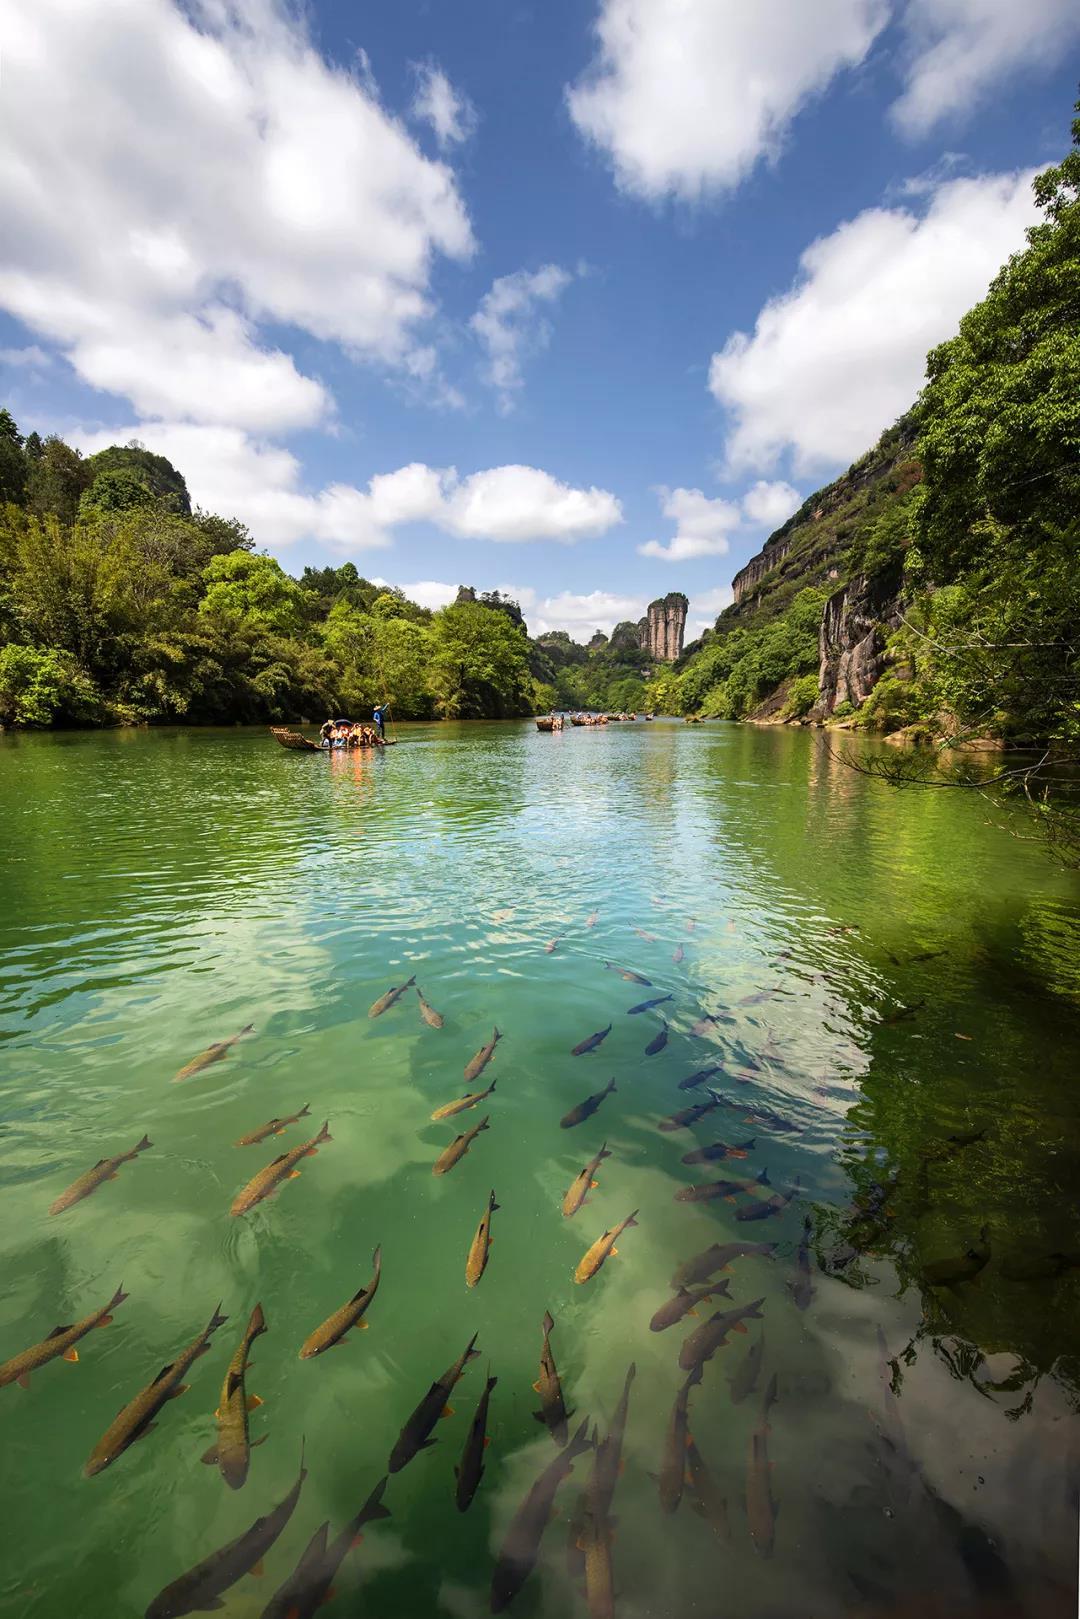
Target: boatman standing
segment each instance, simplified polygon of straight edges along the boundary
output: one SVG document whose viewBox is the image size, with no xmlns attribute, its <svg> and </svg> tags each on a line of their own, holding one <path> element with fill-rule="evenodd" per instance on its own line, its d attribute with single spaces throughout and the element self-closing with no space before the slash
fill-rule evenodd
<svg viewBox="0 0 1080 1619">
<path fill-rule="evenodd" d="M 375 707 L 373 713 L 373 718 L 377 733 L 380 740 L 384 740 L 384 710 L 386 705 L 381 704 Z"/>
</svg>

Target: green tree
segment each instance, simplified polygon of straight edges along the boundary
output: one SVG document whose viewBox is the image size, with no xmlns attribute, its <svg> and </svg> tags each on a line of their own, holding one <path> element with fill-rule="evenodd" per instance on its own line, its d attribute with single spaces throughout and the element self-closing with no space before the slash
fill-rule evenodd
<svg viewBox="0 0 1080 1619">
<path fill-rule="evenodd" d="M 464 601 L 446 607 L 432 616 L 433 643 L 430 682 L 439 712 L 447 718 L 495 718 L 530 712 L 526 638 L 503 611 L 494 611 L 475 602 Z"/>
<path fill-rule="evenodd" d="M 236 550 L 212 558 L 203 571 L 206 593 L 200 605 L 200 611 L 232 620 L 245 620 L 285 635 L 298 634 L 303 620 L 303 598 L 299 585 L 285 573 L 275 559 L 267 555 Z"/>
<path fill-rule="evenodd" d="M 93 471 L 80 455 L 56 435 L 45 438 L 39 459 L 28 464 L 27 503 L 38 518 L 52 517 L 69 528 L 75 521 L 81 496 L 93 480 Z"/>
<path fill-rule="evenodd" d="M 27 474 L 27 462 L 23 446 L 23 441 L 14 419 L 6 408 L 0 408 L 0 503 L 10 502 L 21 506 L 25 497 Z"/>
<path fill-rule="evenodd" d="M 118 468 L 113 470 L 98 471 L 90 487 L 82 494 L 79 504 L 79 513 L 84 516 L 99 512 L 117 512 L 151 504 L 154 498 L 146 484 L 129 471 Z"/>
<path fill-rule="evenodd" d="M 65 721 L 76 723 L 96 716 L 102 705 L 92 684 L 79 669 L 55 650 L 11 643 L 0 648 L 0 726 L 44 727 Z"/>
</svg>

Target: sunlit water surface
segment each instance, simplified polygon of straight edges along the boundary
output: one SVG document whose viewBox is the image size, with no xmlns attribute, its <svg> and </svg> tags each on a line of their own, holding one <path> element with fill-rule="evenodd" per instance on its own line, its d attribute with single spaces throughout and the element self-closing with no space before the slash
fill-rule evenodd
<svg viewBox="0 0 1080 1619">
<path fill-rule="evenodd" d="M 606 1430 L 630 1361 L 637 1367 L 615 1507 L 615 1612 L 631 1616 L 1062 1615 L 1075 1611 L 1075 1488 L 1080 1272 L 1044 1257 L 1080 1254 L 1078 1096 L 1080 913 L 1076 883 L 963 794 L 894 794 L 831 760 L 810 734 L 658 722 L 540 736 L 530 724 L 401 727 L 394 751 L 331 758 L 285 753 L 262 731 L 0 737 L 0 1014 L 4 1145 L 0 1171 L 0 1362 L 127 1289 L 113 1324 L 0 1396 L 4 1542 L 0 1612 L 35 1619 L 139 1616 L 160 1588 L 273 1506 L 291 1487 L 305 1435 L 310 1478 L 261 1579 L 244 1577 L 225 1598 L 228 1619 L 258 1615 L 323 1519 L 335 1534 L 377 1482 L 404 1418 L 475 1331 L 479 1350 L 429 1448 L 389 1481 L 390 1519 L 369 1529 L 337 1577 L 331 1615 L 486 1614 L 492 1563 L 512 1512 L 556 1446 L 532 1417 L 544 1310 L 570 1407 Z M 728 1505 L 726 1538 L 691 1509 L 661 1513 L 655 1481 L 689 1321 L 650 1332 L 676 1264 L 710 1244 L 740 1238 L 779 1242 L 774 1259 L 739 1259 L 728 1278 L 736 1303 L 763 1296 L 764 1370 L 752 1395 L 734 1404 L 729 1383 L 758 1334 L 731 1335 L 691 1396 L 691 1432 Z M 256 1301 L 268 1317 L 247 1386 L 261 1396 L 248 1483 L 236 1493 L 203 1464 L 224 1368 Z M 220 1298 L 230 1318 L 152 1433 L 89 1481 L 82 1464 L 116 1412 L 196 1335 Z M 241 1150 L 237 1136 L 307 1103 L 334 1138 L 275 1199 L 230 1219 L 237 1188 L 305 1129 Z M 566 1527 L 590 1465 L 578 1461 L 514 1611 L 532 1619 L 586 1612 Z M 777 1518 L 773 1556 L 754 1547 L 746 1511 L 747 1453 L 772 1373 L 779 1389 L 767 1440 Z M 368 1280 L 376 1243 L 385 1269 L 367 1329 L 319 1360 L 297 1358 L 309 1331 Z M 676 1202 L 688 1183 L 761 1173 L 796 1198 L 775 1218 L 741 1224 L 736 1201 Z M 496 1377 L 484 1480 L 466 1516 L 454 1508 L 454 1471 L 488 1364 Z M 440 1149 L 479 1114 L 432 1124 L 435 1107 L 495 1079 L 490 1128 L 445 1178 L 430 1174 Z M 154 1146 L 66 1215 L 49 1216 L 52 1199 L 97 1159 L 128 1150 L 146 1131 Z M 710 1062 L 726 1101 L 693 1128 L 664 1134 L 658 1121 L 706 1093 L 677 1085 Z M 574 1266 L 598 1234 L 636 1208 L 640 1219 L 592 1283 L 574 1285 Z M 925 1268 L 976 1246 L 984 1226 L 992 1258 L 975 1280 L 931 1287 Z M 480 1286 L 465 1288 L 465 1253 L 493 1187 L 496 1243 Z M 562 1193 L 605 1139 L 610 1151 L 586 1208 L 564 1219 Z M 411 974 L 446 1024 L 428 1028 L 412 992 L 376 1021 L 368 1006 Z M 789 1288 L 806 1215 L 812 1219 L 812 1301 L 800 1311 Z M 198 1051 L 252 1023 L 254 1033 L 184 1085 L 171 1079 Z M 752 1138 L 747 1160 L 687 1167 L 694 1145 Z M 587 1123 L 560 1130 L 562 1114 L 615 1077 L 617 1089 Z M 496 1023 L 504 1036 L 477 1087 L 462 1070 Z M 589 1055 L 570 1048 L 610 1022 L 611 1035 Z M 633 1004 L 671 992 L 664 1007 L 630 1017 Z M 648 989 L 604 969 L 608 961 L 652 981 Z M 645 1054 L 664 1016 L 667 1047 Z"/>
</svg>

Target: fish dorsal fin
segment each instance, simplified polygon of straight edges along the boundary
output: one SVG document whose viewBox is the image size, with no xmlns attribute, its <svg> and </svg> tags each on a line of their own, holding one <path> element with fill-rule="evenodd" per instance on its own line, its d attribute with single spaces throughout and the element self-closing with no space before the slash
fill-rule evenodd
<svg viewBox="0 0 1080 1619">
<path fill-rule="evenodd" d="M 275 1165 L 283 1163 L 289 1156 L 288 1151 L 277 1156 L 272 1162 Z"/>
<path fill-rule="evenodd" d="M 227 1376 L 226 1383 L 226 1399 L 231 1399 L 237 1391 L 241 1388 L 244 1375 L 242 1371 L 238 1373 L 230 1370 Z"/>
<path fill-rule="evenodd" d="M 72 1324 L 58 1325 L 48 1334 L 45 1341 L 49 1341 L 71 1330 Z"/>
<path fill-rule="evenodd" d="M 111 1161 L 103 1157 L 102 1159 L 98 1160 L 94 1166 L 93 1165 L 94 1169 L 97 1169 L 110 1162 Z"/>
<path fill-rule="evenodd" d="M 170 1374 L 174 1368 L 173 1363 L 166 1363 L 153 1380 L 154 1385 L 160 1382 Z"/>
</svg>

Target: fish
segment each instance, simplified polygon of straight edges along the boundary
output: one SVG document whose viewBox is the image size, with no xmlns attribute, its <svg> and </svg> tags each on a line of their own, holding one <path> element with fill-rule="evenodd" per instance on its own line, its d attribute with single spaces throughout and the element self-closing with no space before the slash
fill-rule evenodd
<svg viewBox="0 0 1080 1619">
<path fill-rule="evenodd" d="M 657 936 L 641 928 L 636 927 L 632 930 L 636 935 L 645 941 L 651 943 L 659 942 Z"/>
<path fill-rule="evenodd" d="M 466 1267 L 466 1283 L 470 1288 L 475 1287 L 481 1278 L 487 1265 L 491 1246 L 494 1240 L 491 1234 L 491 1216 L 499 1209 L 493 1189 L 490 1194 L 488 1206 L 480 1221 L 468 1253 Z"/>
<path fill-rule="evenodd" d="M 247 1213 L 261 1201 L 276 1194 L 286 1181 L 299 1176 L 300 1171 L 295 1167 L 303 1157 L 316 1154 L 320 1145 L 332 1139 L 326 1120 L 317 1135 L 306 1142 L 280 1155 L 250 1180 L 234 1199 L 229 1212 L 234 1217 Z"/>
<path fill-rule="evenodd" d="M 437 1442 L 429 1437 L 440 1417 L 452 1414 L 448 1402 L 453 1389 L 463 1374 L 468 1363 L 480 1353 L 475 1347 L 477 1335 L 475 1332 L 462 1354 L 429 1388 L 400 1431 L 389 1460 L 389 1471 L 396 1474 L 423 1449 L 429 1448 Z"/>
<path fill-rule="evenodd" d="M 235 1146 L 242 1147 L 260 1143 L 269 1136 L 282 1134 L 286 1127 L 310 1115 L 310 1105 L 306 1105 L 298 1112 L 292 1115 L 274 1118 L 235 1141 Z"/>
<path fill-rule="evenodd" d="M 677 1510 L 683 1494 L 686 1470 L 686 1455 L 689 1430 L 688 1400 L 691 1390 L 701 1382 L 703 1373 L 701 1364 L 697 1364 L 690 1372 L 677 1393 L 668 1421 L 657 1482 L 661 1507 L 664 1512 L 670 1514 Z"/>
<path fill-rule="evenodd" d="M 472 1502 L 484 1472 L 483 1460 L 485 1447 L 490 1443 L 486 1431 L 490 1396 L 498 1381 L 497 1377 L 490 1376 L 490 1368 L 485 1387 L 477 1404 L 465 1443 L 460 1464 L 455 1466 L 454 1471 L 457 1481 L 455 1493 L 456 1506 L 461 1513 L 467 1511 Z"/>
<path fill-rule="evenodd" d="M 710 1064 L 698 1070 L 693 1074 L 681 1080 L 678 1085 L 679 1090 L 687 1090 L 695 1088 L 722 1071 L 721 1064 Z M 720 1097 L 715 1097 L 712 1105 L 717 1105 L 726 1099 Z"/>
<path fill-rule="evenodd" d="M 334 1539 L 327 1541 L 321 1557 L 309 1559 L 306 1551 L 301 1561 L 306 1565 L 304 1573 L 298 1568 L 285 1584 L 291 1586 L 284 1606 L 274 1607 L 281 1593 L 277 1593 L 261 1617 L 283 1615 L 283 1619 L 313 1619 L 317 1612 L 334 1596 L 333 1581 L 348 1552 L 360 1543 L 365 1524 L 390 1517 L 390 1510 L 381 1504 L 388 1480 L 385 1475 L 377 1484 L 358 1512 L 345 1525 Z"/>
<path fill-rule="evenodd" d="M 637 1015 L 648 1011 L 673 999 L 673 994 L 668 994 L 643 1001 L 628 1009 L 628 1015 Z"/>
<path fill-rule="evenodd" d="M 807 1309 L 813 1297 L 814 1289 L 811 1274 L 810 1244 L 812 1235 L 812 1222 L 809 1216 L 804 1221 L 803 1236 L 796 1253 L 796 1263 L 793 1275 L 788 1282 L 788 1287 L 796 1307 L 801 1311 Z"/>
<path fill-rule="evenodd" d="M 644 987 L 653 987 L 652 982 L 645 977 L 631 970 L 620 967 L 609 962 L 604 961 L 604 969 L 618 973 L 625 981 L 634 983 Z"/>
<path fill-rule="evenodd" d="M 718 1537 L 726 1540 L 728 1536 L 727 1503 L 706 1464 L 692 1437 L 688 1434 L 686 1452 L 687 1474 L 686 1484 L 689 1491 L 691 1507 L 709 1526 Z"/>
<path fill-rule="evenodd" d="M 267 1328 L 261 1304 L 256 1304 L 241 1340 L 229 1364 L 215 1413 L 217 1440 L 200 1458 L 205 1464 L 218 1466 L 224 1480 L 232 1489 L 239 1489 L 246 1480 L 250 1464 L 249 1412 L 264 1403 L 256 1396 L 246 1396 L 245 1377 L 251 1345 Z"/>
<path fill-rule="evenodd" d="M 621 1467 L 621 1457 L 628 1412 L 630 1393 L 636 1374 L 636 1365 L 631 1363 L 625 1376 L 623 1389 L 608 1434 L 597 1444 L 593 1471 L 587 1490 L 588 1503 L 597 1519 L 608 1519 Z"/>
<path fill-rule="evenodd" d="M 915 1016 L 926 1003 L 925 998 L 910 1005 L 902 1005 L 895 1011 L 881 1018 L 882 1025 L 892 1026 Z"/>
<path fill-rule="evenodd" d="M 709 1100 L 696 1103 L 669 1116 L 660 1122 L 658 1126 L 660 1130 L 669 1132 L 681 1128 L 691 1126 L 716 1107 L 722 1105 L 730 1105 L 725 1098 L 710 1090 Z"/>
<path fill-rule="evenodd" d="M 493 1056 L 497 1043 L 502 1037 L 500 1031 L 494 1026 L 492 1038 L 488 1043 L 481 1047 L 464 1068 L 464 1077 L 466 1081 L 470 1082 L 478 1078 Z"/>
<path fill-rule="evenodd" d="M 310 1359 L 345 1341 L 348 1332 L 354 1328 L 366 1329 L 368 1324 L 364 1317 L 378 1289 L 381 1279 L 381 1245 L 377 1245 L 372 1256 L 373 1273 L 370 1282 L 362 1287 L 345 1303 L 310 1334 L 304 1342 L 299 1352 L 299 1359 Z"/>
<path fill-rule="evenodd" d="M 1066 1270 L 1080 1268 L 1080 1252 L 1055 1251 L 1044 1254 L 1034 1254 L 1027 1257 L 1021 1254 L 1002 1260 L 999 1271 L 1008 1280 L 1018 1282 L 1034 1281 L 1055 1279 Z"/>
<path fill-rule="evenodd" d="M 503 1612 L 518 1594 L 535 1565 L 544 1531 L 552 1517 L 556 1494 L 561 1483 L 571 1474 L 574 1462 L 591 1448 L 587 1416 L 565 1448 L 545 1467 L 528 1492 L 512 1518 L 495 1563 L 491 1582 L 490 1605 L 492 1613 Z"/>
<path fill-rule="evenodd" d="M 728 1380 L 732 1402 L 739 1405 L 754 1392 L 757 1387 L 763 1363 L 765 1344 L 763 1328 Z"/>
<path fill-rule="evenodd" d="M 590 929 L 594 927 L 598 921 L 599 915 L 598 910 L 593 910 L 586 920 L 585 926 Z"/>
<path fill-rule="evenodd" d="M 712 1026 L 721 1020 L 717 1015 L 709 1014 L 704 1014 L 691 1026 L 690 1035 L 696 1037 L 702 1037 L 707 1034 Z"/>
<path fill-rule="evenodd" d="M 473 1141 L 479 1133 L 489 1128 L 489 1116 L 485 1115 L 471 1130 L 460 1134 L 447 1146 L 433 1165 L 432 1175 L 443 1175 L 455 1166 L 468 1151 Z"/>
<path fill-rule="evenodd" d="M 299 1473 L 296 1482 L 281 1502 L 268 1513 L 257 1518 L 246 1531 L 208 1556 L 168 1585 L 156 1596 L 145 1611 L 145 1619 L 179 1619 L 186 1614 L 216 1609 L 222 1606 L 220 1597 L 245 1574 L 261 1572 L 262 1560 L 288 1523 L 297 1504 L 307 1473 L 302 1445 Z"/>
<path fill-rule="evenodd" d="M 565 933 L 560 933 L 549 940 L 544 947 L 545 953 L 553 954 L 565 937 Z"/>
<path fill-rule="evenodd" d="M 744 1109 L 746 1122 L 753 1123 L 780 1133 L 801 1133 L 803 1127 L 778 1114 L 772 1110 L 761 1106 L 749 1106 Z"/>
<path fill-rule="evenodd" d="M 562 1215 L 569 1217 L 577 1213 L 587 1200 L 587 1192 L 596 1188 L 597 1183 L 594 1177 L 601 1162 L 612 1155 L 607 1149 L 605 1141 L 596 1155 L 578 1174 L 565 1194 L 562 1205 Z"/>
<path fill-rule="evenodd" d="M 735 1259 L 746 1257 L 771 1258 L 778 1246 L 777 1242 L 767 1243 L 733 1242 L 724 1244 L 714 1243 L 690 1259 L 678 1265 L 671 1279 L 671 1287 L 688 1286 L 705 1281 L 718 1271 L 727 1270 Z"/>
<path fill-rule="evenodd" d="M 560 1127 L 566 1129 L 576 1126 L 595 1113 L 605 1098 L 617 1088 L 613 1077 L 605 1089 L 589 1096 L 563 1116 L 560 1122 Z"/>
<path fill-rule="evenodd" d="M 751 1138 L 740 1144 L 729 1144 L 722 1141 L 717 1141 L 684 1154 L 681 1161 L 686 1164 L 704 1163 L 728 1159 L 745 1159 L 756 1146 L 756 1140 Z"/>
<path fill-rule="evenodd" d="M 672 958 L 673 963 L 679 964 L 684 960 L 685 952 L 683 945 L 679 943 L 674 952 Z"/>
<path fill-rule="evenodd" d="M 652 1055 L 659 1053 L 668 1044 L 668 1024 L 662 1021 L 660 1029 L 650 1042 L 645 1047 L 645 1054 Z"/>
<path fill-rule="evenodd" d="M 153 1144 L 145 1134 L 138 1143 L 126 1153 L 100 1160 L 73 1183 L 53 1202 L 48 1211 L 51 1216 L 62 1213 L 95 1192 L 105 1181 L 116 1179 L 120 1167 L 125 1163 L 132 1161 L 143 1151 L 150 1149 Z"/>
<path fill-rule="evenodd" d="M 326 1559 L 330 1522 L 325 1520 L 314 1532 L 294 1568 L 263 1609 L 260 1619 L 295 1619 L 301 1612 L 300 1605 L 312 1588 Z"/>
<path fill-rule="evenodd" d="M 444 1017 L 427 1002 L 421 991 L 417 985 L 416 990 L 421 1016 L 424 1022 L 432 1028 L 441 1029 L 444 1025 Z"/>
<path fill-rule="evenodd" d="M 725 1344 L 731 1332 L 747 1333 L 746 1319 L 760 1319 L 762 1315 L 761 1306 L 764 1302 L 764 1296 L 750 1303 L 725 1311 L 718 1311 L 684 1340 L 680 1350 L 679 1365 L 686 1371 L 711 1358 L 716 1351 Z"/>
<path fill-rule="evenodd" d="M 968 1247 L 963 1254 L 932 1262 L 921 1267 L 924 1280 L 932 1286 L 954 1286 L 973 1279 L 986 1266 L 991 1256 L 987 1227 L 983 1226 L 975 1243 Z"/>
<path fill-rule="evenodd" d="M 379 1017 L 393 1006 L 404 994 L 408 988 L 415 986 L 415 974 L 402 985 L 392 987 L 376 1000 L 369 1009 L 368 1017 L 372 1019 Z"/>
<path fill-rule="evenodd" d="M 768 1169 L 763 1169 L 760 1175 L 751 1181 L 741 1180 L 718 1180 L 684 1187 L 674 1194 L 674 1200 L 682 1202 L 695 1202 L 706 1201 L 722 1198 L 733 1201 L 738 1192 L 752 1194 L 758 1186 L 768 1184 Z"/>
<path fill-rule="evenodd" d="M 462 1111 L 470 1109 L 493 1093 L 497 1083 L 494 1079 L 490 1086 L 484 1090 L 467 1094 L 450 1103 L 443 1106 L 431 1114 L 431 1120 L 437 1121 L 450 1117 Z"/>
<path fill-rule="evenodd" d="M 769 1432 L 768 1413 L 777 1396 L 777 1378 L 774 1372 L 767 1388 L 763 1401 L 761 1417 L 750 1436 L 746 1488 L 746 1511 L 751 1535 L 756 1549 L 761 1556 L 770 1558 L 773 1550 L 777 1509 L 771 1490 L 771 1469 L 767 1452 L 767 1439 Z"/>
<path fill-rule="evenodd" d="M 780 1213 L 801 1190 L 801 1178 L 797 1175 L 794 1183 L 786 1194 L 778 1191 L 774 1192 L 769 1198 L 740 1207 L 736 1212 L 736 1219 L 740 1221 L 760 1220 Z"/>
<path fill-rule="evenodd" d="M 226 1057 L 233 1046 L 246 1036 L 254 1031 L 254 1024 L 249 1024 L 232 1036 L 222 1041 L 213 1043 L 178 1071 L 173 1080 L 174 1083 L 185 1081 Z"/>
<path fill-rule="evenodd" d="M 163 1366 L 154 1379 L 120 1411 L 93 1449 L 84 1469 L 85 1477 L 97 1476 L 135 1441 L 151 1431 L 156 1425 L 155 1418 L 167 1401 L 185 1392 L 187 1385 L 182 1380 L 197 1358 L 209 1350 L 211 1336 L 227 1320 L 218 1305 L 204 1330 L 173 1361 Z"/>
<path fill-rule="evenodd" d="M 572 1413 L 567 1412 L 561 1389 L 561 1383 L 550 1345 L 550 1336 L 555 1324 L 549 1310 L 542 1321 L 543 1335 L 539 1378 L 531 1385 L 541 1400 L 541 1409 L 533 1413 L 534 1419 L 544 1424 L 548 1429 L 557 1445 L 562 1446 L 568 1442 L 568 1421 Z"/>
<path fill-rule="evenodd" d="M 580 1042 L 571 1050 L 571 1055 L 578 1055 L 585 1054 L 594 1050 L 601 1045 L 614 1026 L 610 1023 L 605 1029 L 597 1031 Z"/>
<path fill-rule="evenodd" d="M 614 1577 L 612 1555 L 614 1532 L 610 1521 L 593 1508 L 586 1488 L 581 1506 L 576 1543 L 582 1558 L 582 1571 L 584 1578 L 586 1603 L 590 1619 L 614 1619 L 615 1613 Z M 595 1429 L 592 1442 L 596 1446 L 597 1440 Z"/>
<path fill-rule="evenodd" d="M 696 1293 L 680 1286 L 671 1299 L 657 1309 L 650 1321 L 650 1330 L 654 1332 L 662 1331 L 676 1324 L 687 1315 L 698 1316 L 697 1305 L 714 1296 L 730 1297 L 730 1285 L 726 1279 L 722 1282 L 703 1286 Z"/>
<path fill-rule="evenodd" d="M 605 1231 L 592 1245 L 577 1266 L 574 1275 L 575 1283 L 582 1284 L 594 1277 L 609 1256 L 617 1255 L 618 1251 L 614 1244 L 625 1229 L 640 1224 L 635 1217 L 639 1211 L 635 1210 L 616 1226 Z"/>
<path fill-rule="evenodd" d="M 495 923 L 500 924 L 512 920 L 515 914 L 515 908 L 505 908 L 492 913 L 491 920 Z"/>
<path fill-rule="evenodd" d="M 129 1297 L 120 1285 L 109 1302 L 78 1322 L 55 1327 L 43 1341 L 19 1353 L 0 1366 L 0 1387 L 16 1382 L 25 1390 L 29 1388 L 31 1375 L 52 1360 L 59 1357 L 73 1364 L 78 1362 L 79 1356 L 74 1346 L 78 1341 L 95 1328 L 108 1326 L 113 1320 L 113 1312 Z"/>
</svg>

